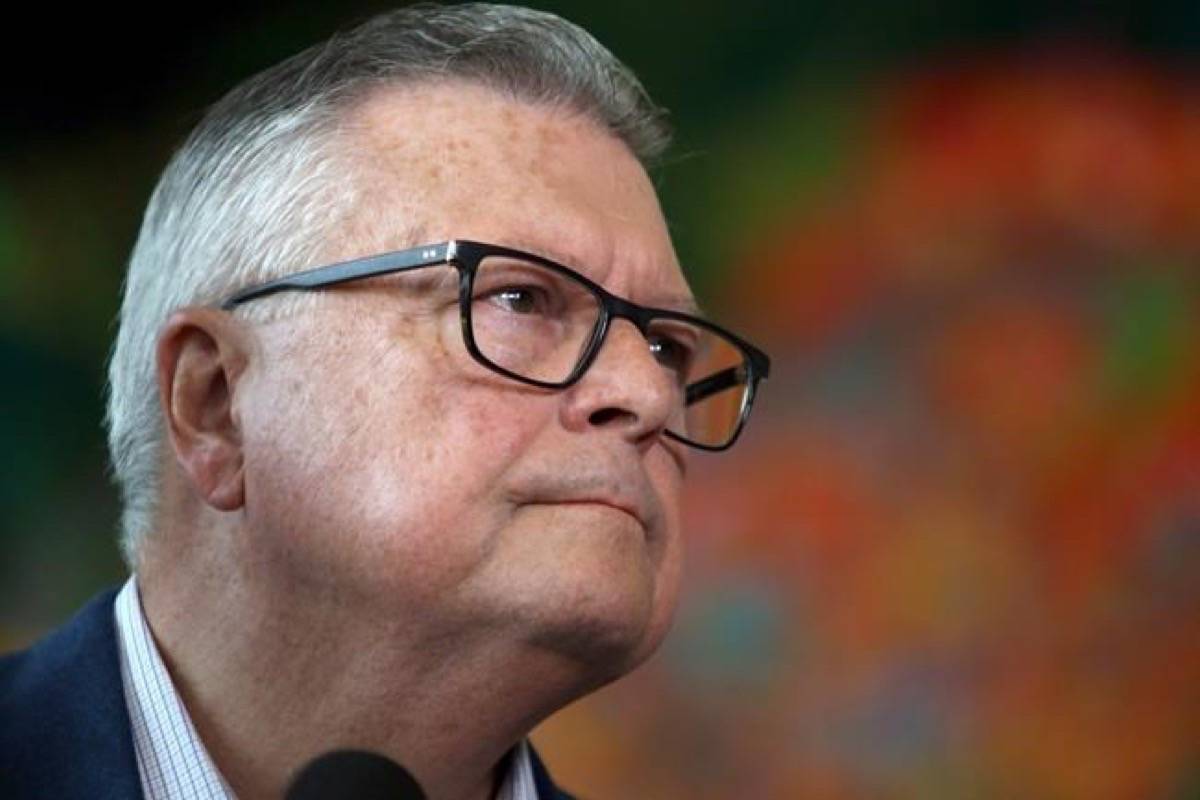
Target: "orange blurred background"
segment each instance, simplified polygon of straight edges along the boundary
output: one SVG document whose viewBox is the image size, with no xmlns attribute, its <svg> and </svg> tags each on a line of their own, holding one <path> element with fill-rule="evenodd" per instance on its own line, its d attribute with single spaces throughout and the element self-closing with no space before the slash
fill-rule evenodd
<svg viewBox="0 0 1200 800">
<path fill-rule="evenodd" d="M 625 2 L 607 11 L 568 2 L 546 5 L 587 25 L 642 74 L 652 93 L 677 112 L 679 154 L 656 175 L 678 242 L 707 306 L 773 355 L 774 367 L 743 440 L 729 454 L 695 459 L 691 478 L 688 583 L 672 637 L 647 667 L 545 722 L 534 738 L 560 782 L 590 798 L 1200 798 L 1200 158 L 1200 15 L 1151 3 L 1134 12 L 1054 14 L 1019 5 L 935 16 L 885 7 L 873 26 L 856 23 L 856 5 L 836 12 L 708 4 L 656 7 L 631 31 Z M 210 21 L 187 52 L 217 54 L 169 65 L 192 81 L 70 126 L 33 104 L 34 137 L 10 135 L 0 171 L 0 277 L 7 320 L 0 346 L 10 375 L 3 439 L 9 448 L 0 643 L 22 645 L 121 574 L 113 543 L 116 501 L 104 482 L 99 383 L 122 265 L 155 174 L 200 107 L 237 80 L 348 20 L 310 10 L 304 26 L 262 11 L 224 27 Z M 257 32 L 276 31 L 261 56 L 226 59 Z"/>
</svg>

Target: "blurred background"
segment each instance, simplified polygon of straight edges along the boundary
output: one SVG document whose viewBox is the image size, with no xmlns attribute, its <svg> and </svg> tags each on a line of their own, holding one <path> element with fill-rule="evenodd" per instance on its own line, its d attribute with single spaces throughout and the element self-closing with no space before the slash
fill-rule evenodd
<svg viewBox="0 0 1200 800">
<path fill-rule="evenodd" d="M 534 736 L 560 782 L 596 798 L 1200 798 L 1200 4 L 1146 2 L 1106 8 L 1038 3 L 567 2 L 533 2 L 585 25 L 637 71 L 679 128 L 675 153 L 655 175 L 681 256 L 708 308 L 774 355 L 774 369 L 743 441 L 728 455 L 698 458 L 691 487 L 688 583 L 672 637 L 647 667 L 551 719 Z M 113 541 L 118 509 L 107 476 L 102 421 L 103 372 L 125 259 L 158 171 L 205 107 L 240 79 L 386 6 L 376 2 L 227 4 L 209 3 L 186 24 L 104 6 L 73 14 L 28 8 L 10 21 L 0 147 L 0 444 L 8 454 L 0 487 L 0 647 L 25 645 L 124 573 Z"/>
</svg>

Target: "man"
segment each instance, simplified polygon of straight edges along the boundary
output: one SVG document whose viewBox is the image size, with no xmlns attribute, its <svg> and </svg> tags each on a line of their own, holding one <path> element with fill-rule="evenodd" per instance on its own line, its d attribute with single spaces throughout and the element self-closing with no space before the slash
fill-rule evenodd
<svg viewBox="0 0 1200 800">
<path fill-rule="evenodd" d="M 333 749 L 364 750 L 398 761 L 434 799 L 560 797 L 524 737 L 551 712 L 634 668 L 656 648 L 670 623 L 681 572 L 680 490 L 690 446 L 722 450 L 737 437 L 767 358 L 740 339 L 698 318 L 644 166 L 667 142 L 662 117 L 631 74 L 585 32 L 551 15 L 509 6 L 416 7 L 379 17 L 248 80 L 214 107 L 169 164 L 153 196 L 130 265 L 110 376 L 110 447 L 124 502 L 123 547 L 134 575 L 119 593 L 100 596 L 63 630 L 0 665 L 0 781 L 7 797 L 280 797 L 303 764 Z"/>
</svg>

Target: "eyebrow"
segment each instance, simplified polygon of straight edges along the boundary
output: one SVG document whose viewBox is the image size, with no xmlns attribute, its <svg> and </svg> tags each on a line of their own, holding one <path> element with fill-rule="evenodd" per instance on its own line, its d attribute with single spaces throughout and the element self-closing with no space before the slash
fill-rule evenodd
<svg viewBox="0 0 1200 800">
<path fill-rule="evenodd" d="M 694 297 L 690 295 L 673 295 L 657 299 L 651 304 L 655 307 L 680 312 L 688 315 L 706 319 L 707 318 L 700 306 Z"/>
<path fill-rule="evenodd" d="M 385 286 L 394 286 L 421 293 L 429 293 L 453 290 L 457 291 L 459 278 L 456 269 L 431 269 L 408 270 L 376 276 Z"/>
<path fill-rule="evenodd" d="M 563 250 L 559 250 L 552 246 L 535 243 L 531 240 L 519 236 L 509 239 L 511 247 L 547 258 L 569 268 L 587 275 L 583 267 L 588 261 Z M 652 296 L 649 302 L 641 304 L 651 307 L 674 311 L 706 319 L 708 319 L 692 294 L 664 294 Z"/>
</svg>

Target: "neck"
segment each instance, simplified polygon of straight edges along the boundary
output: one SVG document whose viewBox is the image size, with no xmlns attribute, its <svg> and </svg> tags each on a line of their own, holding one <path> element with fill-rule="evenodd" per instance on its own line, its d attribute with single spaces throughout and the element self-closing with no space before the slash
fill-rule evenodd
<svg viewBox="0 0 1200 800">
<path fill-rule="evenodd" d="M 372 751 L 396 760 L 414 775 L 431 799 L 482 800 L 493 797 L 507 763 L 504 756 L 543 718 L 584 691 L 573 671 L 556 656 L 483 639 L 478 633 L 447 634 L 423 629 L 414 619 L 384 620 L 342 610 L 336 601 L 295 603 L 296 588 L 289 597 L 259 591 L 245 580 L 211 569 L 186 570 L 176 561 L 168 576 L 149 558 L 138 575 L 144 612 L 174 683 L 209 754 L 239 798 L 280 797 L 298 768 L 328 750 L 348 748 Z"/>
</svg>

